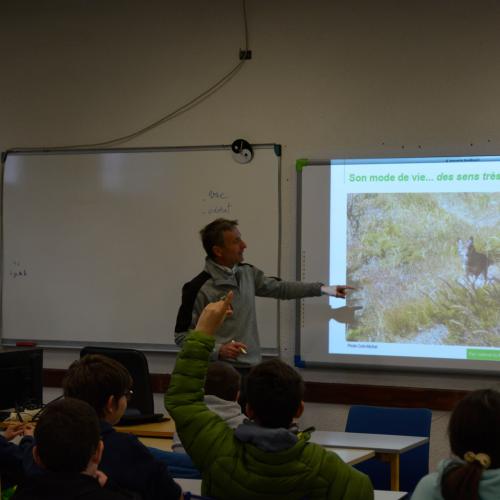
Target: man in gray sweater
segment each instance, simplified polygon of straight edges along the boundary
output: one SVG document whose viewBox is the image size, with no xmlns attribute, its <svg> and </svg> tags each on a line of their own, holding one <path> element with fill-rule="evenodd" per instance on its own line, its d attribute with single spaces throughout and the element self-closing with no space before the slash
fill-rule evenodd
<svg viewBox="0 0 500 500">
<path fill-rule="evenodd" d="M 323 294 L 344 298 L 350 286 L 325 286 L 321 283 L 283 282 L 279 278 L 265 276 L 262 271 L 249 264 L 243 263 L 246 243 L 242 240 L 237 220 L 216 219 L 200 231 L 203 246 L 207 254 L 204 271 L 182 287 L 182 303 L 179 309 L 175 330 L 175 340 L 178 345 L 182 345 L 187 334 L 195 325 L 203 309 L 208 303 L 218 301 L 230 291 L 234 291 L 232 303 L 233 313 L 217 331 L 215 348 L 212 354 L 212 360 L 220 359 L 229 362 L 239 369 L 249 368 L 261 362 L 261 351 L 256 317 L 255 296 L 282 299 L 296 299 L 319 296 Z"/>
</svg>

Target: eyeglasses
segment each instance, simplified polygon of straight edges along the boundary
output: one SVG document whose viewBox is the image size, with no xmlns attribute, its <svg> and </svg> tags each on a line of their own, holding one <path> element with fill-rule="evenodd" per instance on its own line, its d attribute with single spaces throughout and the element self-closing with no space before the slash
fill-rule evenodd
<svg viewBox="0 0 500 500">
<path fill-rule="evenodd" d="M 124 394 L 125 398 L 126 396 L 127 401 L 130 401 L 132 398 L 134 393 L 132 389 L 128 389 Z"/>
</svg>

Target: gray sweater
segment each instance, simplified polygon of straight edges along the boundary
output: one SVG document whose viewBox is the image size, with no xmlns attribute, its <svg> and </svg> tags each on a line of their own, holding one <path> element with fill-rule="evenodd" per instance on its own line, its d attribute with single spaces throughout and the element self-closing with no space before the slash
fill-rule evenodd
<svg viewBox="0 0 500 500">
<path fill-rule="evenodd" d="M 278 278 L 265 276 L 262 271 L 249 264 L 240 264 L 230 270 L 219 265 L 207 257 L 204 271 L 190 282 L 184 285 L 182 302 L 177 319 L 175 340 L 178 345 L 182 345 L 188 331 L 194 328 L 201 312 L 208 303 L 219 300 L 232 290 L 234 294 L 232 303 L 233 315 L 227 318 L 216 334 L 216 344 L 211 360 L 218 359 L 219 350 L 221 345 L 232 340 L 241 342 L 247 345 L 247 354 L 241 354 L 233 365 L 241 367 L 252 366 L 261 362 L 261 350 L 257 325 L 255 297 L 269 297 L 279 299 L 298 299 L 308 297 L 320 296 L 322 283 L 307 283 L 282 281 Z"/>
</svg>

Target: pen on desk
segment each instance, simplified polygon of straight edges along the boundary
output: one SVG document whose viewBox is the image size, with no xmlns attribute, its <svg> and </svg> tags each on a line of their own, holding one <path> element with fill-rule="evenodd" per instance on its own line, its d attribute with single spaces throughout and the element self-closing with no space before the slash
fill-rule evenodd
<svg viewBox="0 0 500 500">
<path fill-rule="evenodd" d="M 15 412 L 16 412 L 17 417 L 19 421 L 19 422 L 23 423 L 24 421 L 21 414 L 17 408 L 16 408 Z"/>
<path fill-rule="evenodd" d="M 243 348 L 243 347 L 239 347 L 241 348 L 239 349 L 241 353 L 246 355 L 247 353 L 246 349 Z M 232 341 L 231 339 L 231 343 L 235 343 L 235 342 L 234 338 Z"/>
</svg>

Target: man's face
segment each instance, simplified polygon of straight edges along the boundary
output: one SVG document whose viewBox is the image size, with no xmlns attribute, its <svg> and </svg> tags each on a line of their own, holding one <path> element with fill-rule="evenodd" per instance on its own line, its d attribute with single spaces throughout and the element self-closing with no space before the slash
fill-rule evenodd
<svg viewBox="0 0 500 500">
<path fill-rule="evenodd" d="M 246 247 L 245 242 L 241 239 L 241 235 L 238 229 L 236 227 L 231 230 L 224 231 L 223 235 L 224 239 L 224 246 L 214 246 L 213 251 L 215 255 L 215 260 L 217 263 L 230 268 L 234 266 L 235 264 L 240 263 L 244 260 L 243 253 Z"/>
</svg>

